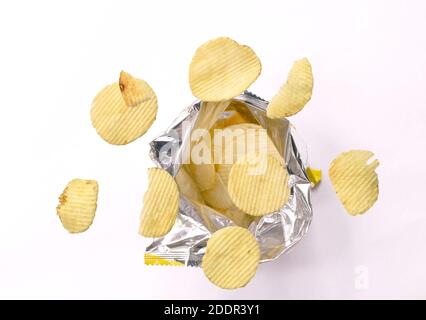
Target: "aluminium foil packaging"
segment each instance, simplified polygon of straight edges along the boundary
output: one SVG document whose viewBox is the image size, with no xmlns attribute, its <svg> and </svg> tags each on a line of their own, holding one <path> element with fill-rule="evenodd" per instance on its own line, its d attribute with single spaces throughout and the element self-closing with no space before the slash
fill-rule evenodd
<svg viewBox="0 0 426 320">
<path fill-rule="evenodd" d="M 306 147 L 297 135 L 295 129 L 287 119 L 270 119 L 266 117 L 266 109 L 268 102 L 247 91 L 233 99 L 239 102 L 252 117 L 265 129 L 285 161 L 289 176 L 289 185 L 291 193 L 287 202 L 279 211 L 268 214 L 250 223 L 249 229 L 258 241 L 261 252 L 261 262 L 267 262 L 275 259 L 299 242 L 307 232 L 313 216 L 311 201 L 311 183 L 306 174 L 307 162 L 307 156 Z M 181 194 L 179 213 L 175 224 L 171 230 L 166 236 L 154 239 L 145 252 L 145 263 L 151 265 L 200 266 L 206 248 L 207 242 L 214 231 L 224 227 L 234 225 L 232 221 L 214 210 L 201 212 Z M 198 118 L 206 113 L 199 112 L 206 104 L 197 100 L 183 111 L 166 131 L 151 142 L 150 156 L 156 164 L 169 172 L 172 176 L 176 176 L 181 166 L 182 151 L 190 144 L 190 134 Z M 216 115 L 219 119 L 209 119 L 209 121 L 216 121 L 226 116 L 226 109 L 223 113 Z"/>
</svg>

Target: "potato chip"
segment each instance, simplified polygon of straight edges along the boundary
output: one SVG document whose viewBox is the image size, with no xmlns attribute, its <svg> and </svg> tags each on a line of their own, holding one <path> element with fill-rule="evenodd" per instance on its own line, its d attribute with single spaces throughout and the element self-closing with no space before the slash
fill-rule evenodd
<svg viewBox="0 0 426 320">
<path fill-rule="evenodd" d="M 249 123 L 257 123 L 256 120 L 243 102 L 237 100 L 233 100 L 226 109 L 220 117 L 216 122 L 213 127 L 213 129 L 222 129 L 229 126 L 238 124 Z"/>
<path fill-rule="evenodd" d="M 190 150 L 189 148 L 190 159 L 184 159 L 185 163 L 190 163 L 185 166 L 192 177 L 199 187 L 200 191 L 204 191 L 210 189 L 214 186 L 216 174 L 213 159 L 211 140 L 209 133 L 209 131 L 219 116 L 229 105 L 229 101 L 224 101 L 222 102 L 203 102 L 198 116 L 191 133 Z"/>
<path fill-rule="evenodd" d="M 174 225 L 178 213 L 179 203 L 179 193 L 177 185 L 174 179 L 168 172 L 163 169 L 157 168 L 150 168 L 148 171 L 148 187 L 143 199 L 143 206 L 139 232 L 142 236 L 149 237 L 161 237 L 168 233 Z"/>
<path fill-rule="evenodd" d="M 262 158 L 262 154 L 256 154 L 250 154 L 239 159 L 233 166 L 230 172 L 228 183 L 228 189 L 230 197 L 236 206 L 243 211 L 253 216 L 261 216 L 278 210 L 286 204 L 290 192 L 288 184 L 289 177 L 287 171 L 273 155 L 268 154 Z"/>
<path fill-rule="evenodd" d="M 270 118 L 281 118 L 291 116 L 301 111 L 308 101 L 311 99 L 313 86 L 313 78 L 311 66 L 307 58 L 304 58 L 295 62 L 288 75 L 287 82 L 283 85 L 281 87 L 278 93 L 272 99 L 267 108 L 267 116 Z"/>
<path fill-rule="evenodd" d="M 240 94 L 250 86 L 257 78 L 260 74 L 261 70 L 261 65 L 260 61 L 252 49 L 244 45 L 240 45 L 235 41 L 229 38 L 221 37 L 207 42 L 197 49 L 191 61 L 189 73 L 189 81 L 192 92 L 199 99 L 205 101 L 220 101 L 230 99 Z"/>
<path fill-rule="evenodd" d="M 242 123 L 240 124 L 232 125 L 228 126 L 223 129 L 215 131 L 213 138 L 213 144 L 215 160 L 216 163 L 224 163 L 233 164 L 242 156 L 250 152 L 265 152 L 274 154 L 281 158 L 272 141 L 269 137 L 266 130 L 260 125 L 252 123 Z M 266 141 L 260 140 L 264 137 Z M 218 155 L 222 155 L 219 158 Z"/>
<path fill-rule="evenodd" d="M 86 231 L 91 225 L 94 219 L 97 206 L 98 188 L 98 183 L 93 180 L 74 179 L 69 182 L 65 189 L 59 198 L 60 202 L 56 209 L 59 217 L 65 229 L 72 233 L 80 233 Z"/>
<path fill-rule="evenodd" d="M 213 234 L 207 243 L 206 252 L 202 260 L 202 268 L 207 278 L 214 284 L 219 287 L 226 289 L 234 289 L 243 287 L 255 276 L 260 259 L 260 251 L 258 243 L 252 234 L 246 229 L 240 227 L 230 226 L 219 230 Z"/>
<path fill-rule="evenodd" d="M 232 164 L 216 164 L 215 166 L 217 175 L 219 176 L 225 186 L 229 185 L 228 184 L 228 180 L 230 171 L 232 167 Z"/>
<path fill-rule="evenodd" d="M 203 101 L 200 108 L 196 121 L 194 125 L 193 130 L 200 129 L 210 130 L 214 125 L 220 117 L 230 105 L 231 101 L 207 102 Z"/>
<path fill-rule="evenodd" d="M 185 167 L 182 166 L 179 170 L 179 171 L 175 177 L 175 180 L 177 184 L 180 193 L 188 199 L 194 201 L 202 203 L 204 203 L 204 200 L 199 189 L 199 188 L 195 182 L 187 171 Z"/>
<path fill-rule="evenodd" d="M 277 158 L 283 166 L 285 164 L 284 160 L 280 153 L 279 153 L 272 140 L 267 134 L 266 130 L 261 125 L 250 123 L 244 123 L 226 127 L 224 130 L 230 130 L 231 134 L 230 136 L 225 133 L 221 143 L 214 144 L 215 162 L 217 162 L 215 166 L 216 171 L 226 186 L 227 186 L 229 173 L 233 164 L 242 156 L 248 153 L 254 153 L 256 152 L 270 154 Z M 266 145 L 261 139 L 266 136 Z M 216 156 L 220 154 L 220 159 Z M 219 142 L 217 138 L 215 142 Z"/>
<path fill-rule="evenodd" d="M 213 188 L 215 181 L 216 177 L 215 166 L 213 163 L 209 164 L 191 164 L 184 166 L 186 167 L 196 183 L 200 191 L 204 191 Z"/>
<path fill-rule="evenodd" d="M 354 215 L 362 214 L 372 207 L 377 200 L 379 191 L 378 188 L 378 177 L 375 170 L 379 165 L 379 161 L 375 160 L 369 163 L 367 162 L 375 155 L 372 152 L 363 150 L 352 150 L 341 154 L 333 160 L 329 169 L 329 176 L 338 197 L 349 214 Z"/>
<path fill-rule="evenodd" d="M 254 221 L 253 219 L 254 217 L 249 215 L 234 206 L 230 208 L 222 211 L 223 215 L 224 215 L 233 221 L 236 225 L 244 228 L 248 228 L 250 224 Z"/>
<path fill-rule="evenodd" d="M 134 78 L 128 72 L 121 71 L 119 81 L 119 87 L 122 94 L 123 99 L 128 107 L 136 107 L 143 103 L 156 98 L 155 94 L 153 94 L 152 90 L 146 82 L 142 80 Z"/>
<path fill-rule="evenodd" d="M 216 176 L 214 185 L 212 188 L 202 192 L 202 196 L 207 204 L 216 209 L 227 209 L 233 206 L 233 202 L 229 196 L 227 188 L 221 180 L 220 176 Z"/>
<path fill-rule="evenodd" d="M 120 83 L 115 83 L 107 86 L 101 91 L 97 95 L 92 103 L 91 116 L 92 125 L 100 136 L 106 141 L 111 144 L 118 145 L 122 145 L 130 143 L 143 135 L 150 128 L 156 117 L 157 111 L 157 99 L 155 93 L 145 81 L 131 77 L 129 74 L 122 72 L 120 76 Z"/>
</svg>

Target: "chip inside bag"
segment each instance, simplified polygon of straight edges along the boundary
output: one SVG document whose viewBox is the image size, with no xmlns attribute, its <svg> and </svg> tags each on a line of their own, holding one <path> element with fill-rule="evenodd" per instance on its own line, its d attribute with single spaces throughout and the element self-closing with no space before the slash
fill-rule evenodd
<svg viewBox="0 0 426 320">
<path fill-rule="evenodd" d="M 197 101 L 185 108 L 167 130 L 150 143 L 150 156 L 156 165 L 165 170 L 175 179 L 179 193 L 179 206 L 176 220 L 168 233 L 161 237 L 154 238 L 151 244 L 146 248 L 145 261 L 147 265 L 201 266 L 210 238 L 220 230 L 235 227 L 246 230 L 258 244 L 259 257 L 249 258 L 260 263 L 274 260 L 302 239 L 308 230 L 312 217 L 312 208 L 310 195 L 312 186 L 307 173 L 307 160 L 306 149 L 298 137 L 294 128 L 287 119 L 270 119 L 266 114 L 268 102 L 247 91 L 229 100 L 210 102 Z M 260 161 L 265 160 L 265 172 L 250 172 L 250 166 L 243 170 L 238 169 L 245 158 L 252 159 L 255 154 Z M 247 282 L 243 279 L 231 279 L 223 283 L 219 280 L 214 284 L 226 288 L 241 287 Z M 234 246 L 245 241 L 237 235 L 247 234 L 241 231 L 235 231 Z M 206 261 L 205 271 L 216 265 L 211 255 Z M 240 171 L 246 176 L 243 190 L 238 185 Z M 261 188 L 251 187 L 249 183 L 256 183 L 264 178 L 266 182 Z M 253 207 L 254 199 L 265 201 L 265 205 Z M 269 193 L 274 196 L 272 205 L 267 205 Z M 260 174 L 264 175 L 252 179 L 251 174 Z M 219 266 L 233 264 L 225 260 Z M 251 261 L 254 272 L 257 264 Z M 246 280 L 251 277 L 253 273 L 248 273 Z M 228 249 L 225 254 L 232 256 Z M 255 166 L 258 170 L 263 166 Z M 213 280 L 216 273 L 212 273 Z"/>
</svg>

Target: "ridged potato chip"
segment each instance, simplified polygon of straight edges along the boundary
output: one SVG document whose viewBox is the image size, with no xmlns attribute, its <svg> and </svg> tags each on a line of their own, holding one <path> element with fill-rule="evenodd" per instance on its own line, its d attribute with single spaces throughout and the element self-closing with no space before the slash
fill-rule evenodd
<svg viewBox="0 0 426 320">
<path fill-rule="evenodd" d="M 86 231 L 91 225 L 94 219 L 97 206 L 98 188 L 98 183 L 93 180 L 74 179 L 69 182 L 65 189 L 59 198 L 60 202 L 56 209 L 59 217 L 65 229 L 72 233 L 80 233 Z"/>
<path fill-rule="evenodd" d="M 246 229 L 240 227 L 230 226 L 219 230 L 213 234 L 207 243 L 206 252 L 202 260 L 202 268 L 207 278 L 214 284 L 219 287 L 226 289 L 234 289 L 243 287 L 255 276 L 260 259 L 260 251 L 258 243 L 252 234 Z"/>
<path fill-rule="evenodd" d="M 288 184 L 289 177 L 286 169 L 274 156 L 269 154 L 262 158 L 260 154 L 250 154 L 239 159 L 233 166 L 230 172 L 228 183 L 228 188 L 229 194 L 232 200 L 237 207 L 248 214 L 254 216 L 262 216 L 278 210 L 287 202 L 290 191 Z"/>
<path fill-rule="evenodd" d="M 175 180 L 178 186 L 180 193 L 188 199 L 194 201 L 202 203 L 204 203 L 204 200 L 198 186 L 187 171 L 185 167 L 182 166 L 179 170 L 179 171 L 175 177 Z"/>
<path fill-rule="evenodd" d="M 217 143 L 221 136 L 216 132 L 215 136 L 213 136 L 213 146 L 215 159 L 217 159 L 217 154 L 221 154 L 220 161 L 216 161 L 219 163 L 224 163 L 233 164 L 242 156 L 251 152 L 265 152 L 274 155 L 280 162 L 284 163 L 283 158 L 276 148 L 273 142 L 268 135 L 266 129 L 257 124 L 251 123 L 243 123 L 241 124 L 232 125 L 223 129 L 222 137 L 222 143 Z M 262 138 L 266 138 L 266 140 L 262 142 Z M 226 133 L 227 129 L 230 134 Z"/>
<path fill-rule="evenodd" d="M 109 143 L 115 145 L 122 145 L 130 143 L 143 135 L 150 128 L 156 117 L 157 111 L 157 99 L 155 94 L 151 87 L 143 80 L 134 78 L 127 73 L 122 72 L 120 76 L 120 83 L 115 83 L 107 86 L 101 91 L 97 95 L 92 103 L 91 116 L 92 125 L 103 139 Z"/>
<path fill-rule="evenodd" d="M 192 92 L 199 99 L 205 101 L 220 101 L 230 99 L 240 94 L 250 86 L 257 78 L 260 74 L 261 70 L 261 65 L 260 61 L 252 49 L 244 45 L 240 45 L 235 41 L 229 38 L 223 37 L 211 40 L 205 43 L 197 49 L 191 61 L 189 73 L 189 81 Z"/>
<path fill-rule="evenodd" d="M 148 187 L 143 199 L 143 207 L 141 217 L 139 233 L 143 236 L 148 237 L 159 237 L 163 236 L 169 232 L 175 223 L 178 212 L 179 204 L 179 193 L 177 185 L 174 179 L 168 172 L 163 169 L 157 168 L 150 168 L 148 171 Z"/>
<path fill-rule="evenodd" d="M 203 191 L 202 195 L 206 203 L 212 207 L 216 209 L 227 209 L 233 207 L 233 202 L 229 196 L 227 188 L 221 180 L 220 176 L 216 176 L 214 186 L 210 189 Z"/>
<path fill-rule="evenodd" d="M 142 80 L 135 78 L 128 73 L 123 71 L 121 71 L 119 79 L 119 87 L 122 94 L 123 99 L 128 107 L 136 107 L 143 103 L 148 101 L 156 97 L 152 90 L 146 82 Z"/>
<path fill-rule="evenodd" d="M 354 215 L 358 215 L 366 212 L 377 201 L 379 192 L 378 187 L 378 176 L 375 170 L 379 165 L 379 161 L 375 160 L 370 163 L 367 162 L 375 155 L 372 152 L 364 150 L 353 150 L 343 153 L 333 160 L 329 169 L 329 176 L 338 197 L 349 214 Z"/>
<path fill-rule="evenodd" d="M 228 185 L 228 177 L 232 166 L 240 157 L 250 153 L 257 153 L 255 152 L 270 154 L 277 158 L 282 165 L 285 164 L 284 159 L 278 151 L 273 142 L 267 134 L 266 130 L 261 125 L 250 123 L 241 123 L 243 124 L 232 125 L 223 129 L 232 131 L 231 137 L 222 139 L 222 144 L 214 144 L 214 151 L 216 159 L 218 154 L 221 154 L 220 160 L 215 161 L 218 162 L 215 166 L 216 171 L 226 186 Z M 266 137 L 266 144 L 260 140 L 264 137 Z"/>
<path fill-rule="evenodd" d="M 288 75 L 287 82 L 283 85 L 281 87 L 279 91 L 272 99 L 267 108 L 267 116 L 270 118 L 281 118 L 291 116 L 301 111 L 308 101 L 311 99 L 313 86 L 313 78 L 311 66 L 307 58 L 303 58 L 303 59 L 296 61 L 293 66 Z"/>
</svg>

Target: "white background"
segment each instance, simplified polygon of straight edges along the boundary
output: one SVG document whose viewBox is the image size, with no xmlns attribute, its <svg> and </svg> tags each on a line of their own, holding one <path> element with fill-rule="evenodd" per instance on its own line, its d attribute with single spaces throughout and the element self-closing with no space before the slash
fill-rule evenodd
<svg viewBox="0 0 426 320">
<path fill-rule="evenodd" d="M 227 1 L 68 1 L 15 1 L 0 3 L 0 95 L 1 99 L 0 234 L 0 298 L 237 298 L 241 299 L 314 298 L 426 298 L 426 212 L 425 208 L 426 70 L 426 3 L 422 1 Z M 204 42 L 218 36 L 228 36 L 255 49 L 263 64 L 262 74 L 250 90 L 269 100 L 284 80 L 294 60 L 307 56 L 312 63 L 315 81 L 313 98 L 303 111 L 291 119 L 308 145 L 311 165 L 323 169 L 324 179 L 320 188 L 313 193 L 314 219 L 307 237 L 291 251 L 274 262 L 261 265 L 256 276 L 246 288 L 233 291 L 220 290 L 205 279 L 201 269 L 144 266 L 143 249 L 148 243 L 137 232 L 143 194 L 147 183 L 146 168 L 153 165 L 148 156 L 148 142 L 162 131 L 184 107 L 194 100 L 188 85 L 188 67 L 195 49 Z M 92 99 L 102 87 L 117 80 L 122 69 L 148 81 L 157 93 L 159 104 L 157 120 L 146 135 L 132 144 L 119 147 L 106 144 L 92 128 L 89 113 Z M 329 162 L 341 152 L 353 148 L 372 149 L 379 160 L 380 197 L 375 206 L 364 216 L 352 217 L 346 214 L 331 188 L 327 173 Z M 91 228 L 83 234 L 71 235 L 64 230 L 56 214 L 57 198 L 69 180 L 76 177 L 99 180 L 100 188 L 97 215 Z M 368 281 L 368 288 L 356 286 L 359 268 Z"/>
</svg>

